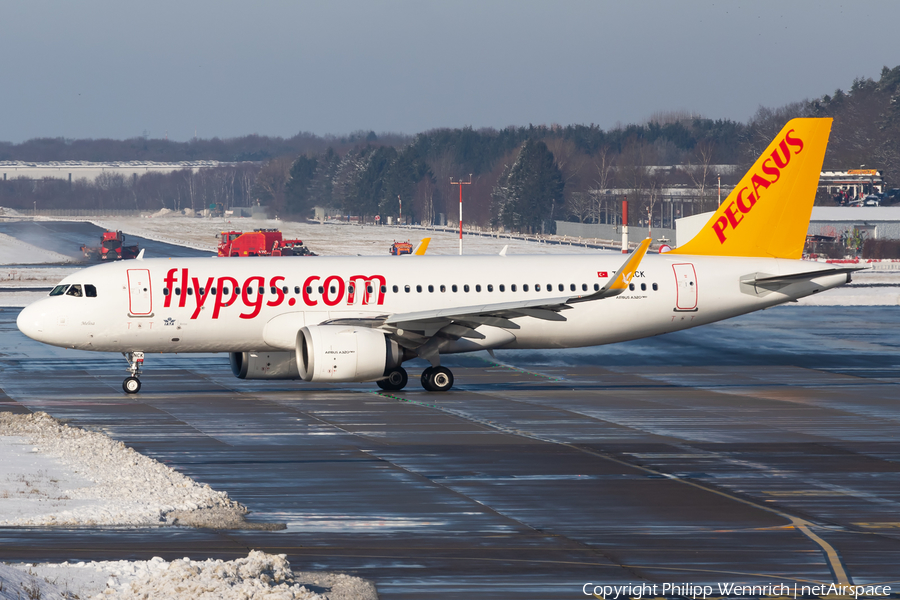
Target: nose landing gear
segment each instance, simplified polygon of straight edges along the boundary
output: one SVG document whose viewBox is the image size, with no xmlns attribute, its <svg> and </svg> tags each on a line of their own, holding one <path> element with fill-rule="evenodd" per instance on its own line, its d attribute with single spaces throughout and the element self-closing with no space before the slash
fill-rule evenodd
<svg viewBox="0 0 900 600">
<path fill-rule="evenodd" d="M 124 391 L 129 394 L 136 394 L 141 389 L 141 383 L 138 377 L 141 373 L 140 369 L 144 361 L 144 352 L 140 351 L 123 353 L 130 366 L 128 370 L 132 374 L 124 380 L 122 386 Z"/>
</svg>

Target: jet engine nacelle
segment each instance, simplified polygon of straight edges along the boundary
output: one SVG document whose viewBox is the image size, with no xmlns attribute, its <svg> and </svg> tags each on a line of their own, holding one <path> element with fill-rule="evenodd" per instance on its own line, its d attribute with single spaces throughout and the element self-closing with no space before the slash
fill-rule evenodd
<svg viewBox="0 0 900 600">
<path fill-rule="evenodd" d="M 304 327 L 298 332 L 296 347 L 296 362 L 301 377 L 306 381 L 322 381 L 341 382 L 377 380 L 383 378 L 387 371 L 400 365 L 403 353 L 397 343 L 391 340 L 381 331 L 363 327 L 332 325 L 315 325 Z"/>
<path fill-rule="evenodd" d="M 297 379 L 301 378 L 297 365 L 295 352 L 289 351 L 285 352 L 235 352 L 229 353 L 231 368 L 234 375 L 241 379 Z"/>
</svg>

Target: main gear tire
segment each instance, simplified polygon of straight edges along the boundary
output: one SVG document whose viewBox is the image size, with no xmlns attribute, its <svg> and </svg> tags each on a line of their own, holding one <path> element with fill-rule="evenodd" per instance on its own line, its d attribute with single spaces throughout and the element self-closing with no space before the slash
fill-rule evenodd
<svg viewBox="0 0 900 600">
<path fill-rule="evenodd" d="M 403 389 L 408 383 L 408 375 L 405 369 L 401 367 L 396 367 L 387 373 L 386 378 L 376 382 L 381 389 L 388 391 L 398 391 Z"/>
</svg>

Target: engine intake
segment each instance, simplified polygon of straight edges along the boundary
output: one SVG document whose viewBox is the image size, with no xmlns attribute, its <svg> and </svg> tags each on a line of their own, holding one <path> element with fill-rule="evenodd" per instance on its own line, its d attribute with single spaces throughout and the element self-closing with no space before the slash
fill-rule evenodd
<svg viewBox="0 0 900 600">
<path fill-rule="evenodd" d="M 296 349 L 296 362 L 300 377 L 306 381 L 321 381 L 344 382 L 377 380 L 383 378 L 387 371 L 400 365 L 402 358 L 402 351 L 396 342 L 388 338 L 383 332 L 369 328 L 335 325 L 315 325 L 302 328 L 297 334 Z"/>
</svg>

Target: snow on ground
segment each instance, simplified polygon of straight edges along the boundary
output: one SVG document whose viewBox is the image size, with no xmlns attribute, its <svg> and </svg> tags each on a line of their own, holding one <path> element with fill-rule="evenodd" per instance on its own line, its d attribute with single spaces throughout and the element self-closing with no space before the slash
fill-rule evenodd
<svg viewBox="0 0 900 600">
<path fill-rule="evenodd" d="M 310 250 L 322 256 L 345 255 L 388 255 L 390 245 L 395 241 L 409 241 L 416 245 L 423 237 L 432 237 L 427 253 L 433 255 L 458 254 L 458 234 L 451 231 L 392 226 L 380 226 L 339 223 L 314 224 L 272 220 L 209 218 L 193 218 L 169 214 L 154 218 L 126 217 L 112 217 L 90 221 L 101 228 L 122 230 L 126 234 L 215 252 L 217 243 L 216 234 L 231 230 L 247 232 L 257 228 L 275 228 L 281 230 L 286 239 L 301 239 Z M 577 245 L 577 240 L 572 240 L 574 245 L 539 243 L 506 237 L 487 237 L 466 234 L 463 238 L 464 254 L 497 254 L 505 245 L 509 245 L 508 254 L 561 254 L 611 252 Z M 563 240 L 556 235 L 553 240 Z"/>
<path fill-rule="evenodd" d="M 273 555 L 251 550 L 247 557 L 230 561 L 214 560 L 196 561 L 187 557 L 169 562 L 157 557 L 147 561 L 114 561 L 49 564 L 0 565 L 0 581 L 4 582 L 0 598 L 12 600 L 37 597 L 47 600 L 89 598 L 100 600 L 213 599 L 332 600 L 374 600 L 378 597 L 372 583 L 346 575 L 319 573 L 293 573 L 285 555 Z"/>
<path fill-rule="evenodd" d="M 45 413 L 22 415 L 0 412 L 0 494 L 0 526 L 48 525 L 53 526 L 155 526 L 195 521 L 198 515 L 205 519 L 204 526 L 241 527 L 247 508 L 229 499 L 226 493 L 214 491 L 207 485 L 201 485 L 169 467 L 142 455 L 102 434 L 63 425 Z"/>
</svg>

